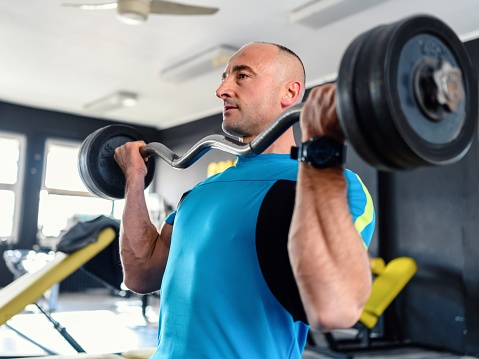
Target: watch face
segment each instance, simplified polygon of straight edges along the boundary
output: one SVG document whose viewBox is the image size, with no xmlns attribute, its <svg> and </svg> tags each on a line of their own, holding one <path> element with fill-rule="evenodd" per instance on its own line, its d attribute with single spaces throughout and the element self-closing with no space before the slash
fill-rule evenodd
<svg viewBox="0 0 479 359">
<path fill-rule="evenodd" d="M 312 142 L 309 149 L 309 156 L 312 162 L 321 165 L 325 163 L 328 163 L 333 160 L 337 156 L 337 152 L 334 148 L 327 144 L 320 142 L 322 141 Z"/>
<path fill-rule="evenodd" d="M 314 139 L 308 144 L 307 149 L 306 159 L 312 166 L 317 167 L 327 167 L 337 165 L 342 163 L 341 154 L 340 150 L 338 148 L 338 143 L 335 141 L 327 137 L 320 137 Z"/>
</svg>

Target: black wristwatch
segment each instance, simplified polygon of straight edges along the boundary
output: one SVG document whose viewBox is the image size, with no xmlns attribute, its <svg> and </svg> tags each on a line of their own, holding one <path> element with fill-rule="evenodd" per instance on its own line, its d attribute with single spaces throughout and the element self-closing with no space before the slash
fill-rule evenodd
<svg viewBox="0 0 479 359">
<path fill-rule="evenodd" d="M 304 162 L 315 168 L 324 168 L 340 166 L 344 165 L 346 158 L 346 146 L 342 143 L 330 137 L 324 136 L 319 137 L 314 137 L 296 147 L 292 147 L 290 155 L 292 159 L 296 159 L 299 161 Z"/>
</svg>

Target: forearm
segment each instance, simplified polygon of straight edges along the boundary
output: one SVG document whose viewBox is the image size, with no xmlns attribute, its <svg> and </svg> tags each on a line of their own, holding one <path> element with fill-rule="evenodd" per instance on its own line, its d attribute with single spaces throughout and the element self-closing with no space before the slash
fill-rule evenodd
<svg viewBox="0 0 479 359">
<path fill-rule="evenodd" d="M 159 289 L 170 244 L 165 241 L 161 241 L 160 233 L 151 221 L 149 215 L 144 194 L 143 180 L 138 178 L 127 180 L 125 194 L 125 206 L 122 218 L 122 223 L 120 235 L 120 252 L 124 275 L 124 282 L 127 287 L 135 292 L 144 293 L 151 292 Z"/>
<path fill-rule="evenodd" d="M 347 184 L 342 168 L 315 169 L 305 164 L 300 164 L 295 208 L 290 231 L 289 246 L 290 260 L 307 316 L 312 327 L 321 330 L 350 327 L 358 320 L 365 302 L 369 296 L 371 281 L 367 252 L 359 235 L 354 226 L 347 200 Z"/>
</svg>

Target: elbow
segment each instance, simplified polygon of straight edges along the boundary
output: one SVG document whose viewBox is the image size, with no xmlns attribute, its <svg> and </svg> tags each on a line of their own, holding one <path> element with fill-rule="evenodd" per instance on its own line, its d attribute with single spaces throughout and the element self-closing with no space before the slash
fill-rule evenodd
<svg viewBox="0 0 479 359">
<path fill-rule="evenodd" d="M 124 286 L 129 290 L 135 293 L 140 294 L 146 294 L 146 293 L 142 285 L 138 282 L 130 279 L 126 276 L 125 275 L 122 285 Z"/>
<path fill-rule="evenodd" d="M 337 329 L 347 329 L 353 327 L 358 321 L 361 315 L 363 309 L 363 305 L 357 306 L 359 305 L 339 306 L 325 310 L 324 308 L 320 311 L 313 311 L 312 313 L 308 313 L 308 318 L 311 328 L 318 331 L 325 332 Z"/>
<path fill-rule="evenodd" d="M 319 331 L 328 331 L 338 329 L 347 329 L 353 327 L 359 320 L 364 309 L 364 307 L 370 295 L 371 287 L 369 280 L 360 290 L 356 290 L 355 294 L 345 295 L 341 296 L 342 300 L 333 300 L 326 303 L 323 302 L 321 306 L 313 307 L 306 311 L 308 320 L 312 328 Z"/>
<path fill-rule="evenodd" d="M 134 280 L 136 279 L 129 276 L 124 275 L 122 286 L 124 286 L 129 290 L 132 292 L 139 294 L 148 294 L 156 291 L 160 288 L 152 287 L 150 286 L 152 285 L 148 285 L 148 281 Z"/>
</svg>

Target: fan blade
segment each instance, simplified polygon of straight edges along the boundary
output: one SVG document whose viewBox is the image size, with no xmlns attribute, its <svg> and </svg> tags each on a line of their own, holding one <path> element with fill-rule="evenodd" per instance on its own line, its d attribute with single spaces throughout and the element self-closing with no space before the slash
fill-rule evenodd
<svg viewBox="0 0 479 359">
<path fill-rule="evenodd" d="M 67 7 L 72 7 L 79 8 L 83 10 L 96 10 L 113 9 L 117 8 L 117 4 L 116 1 L 114 2 L 109 3 L 93 4 L 88 4 L 68 3 L 63 3 L 62 6 Z"/>
<path fill-rule="evenodd" d="M 217 8 L 203 7 L 199 6 L 187 5 L 161 0 L 152 0 L 150 7 L 150 13 L 160 14 L 177 15 L 203 15 L 212 14 L 216 13 L 219 9 Z"/>
</svg>

